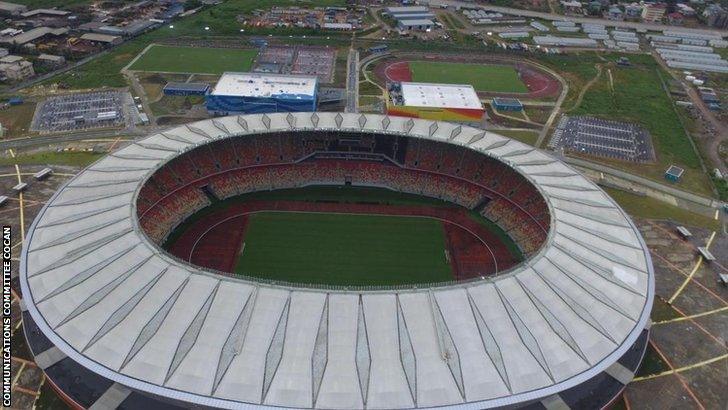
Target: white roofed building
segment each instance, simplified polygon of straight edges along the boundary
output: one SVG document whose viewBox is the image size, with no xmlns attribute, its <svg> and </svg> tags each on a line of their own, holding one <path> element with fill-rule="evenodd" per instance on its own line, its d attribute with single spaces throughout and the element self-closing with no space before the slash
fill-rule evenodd
<svg viewBox="0 0 728 410">
<path fill-rule="evenodd" d="M 317 100 L 318 78 L 314 76 L 282 75 L 273 74 L 225 72 L 221 77 L 218 82 L 206 98 L 207 110 L 216 114 L 241 113 L 296 112 L 305 111 L 315 111 Z"/>
<path fill-rule="evenodd" d="M 390 84 L 388 88 L 387 110 L 389 114 L 412 117 L 456 121 L 479 121 L 484 113 L 483 105 L 472 85 L 440 84 L 432 83 L 403 82 Z"/>
</svg>

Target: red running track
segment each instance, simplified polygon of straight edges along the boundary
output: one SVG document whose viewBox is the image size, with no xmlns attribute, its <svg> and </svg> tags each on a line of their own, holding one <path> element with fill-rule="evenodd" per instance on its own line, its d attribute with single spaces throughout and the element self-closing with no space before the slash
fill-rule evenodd
<svg viewBox="0 0 728 410">
<path fill-rule="evenodd" d="M 378 76 L 383 77 L 387 79 L 387 81 L 402 82 L 412 82 L 412 76 L 408 61 L 401 60 L 385 65 L 379 65 L 383 67 L 383 73 L 378 73 Z"/>
<path fill-rule="evenodd" d="M 528 93 L 511 93 L 479 92 L 479 94 L 488 95 L 495 95 L 507 97 L 538 99 L 558 96 L 561 86 L 558 80 L 547 73 L 523 63 L 516 63 L 515 67 L 519 74 L 521 79 L 528 89 Z M 375 65 L 374 72 L 377 77 L 385 81 L 390 82 L 412 81 L 412 74 L 407 60 L 397 60 Z M 477 64 L 478 62 L 468 61 L 465 59 L 461 62 Z M 494 62 L 490 64 L 508 64 L 502 63 Z"/>
<path fill-rule="evenodd" d="M 263 211 L 374 214 L 397 216 L 430 217 L 443 222 L 455 279 L 460 280 L 494 274 L 508 269 L 518 262 L 511 254 L 501 239 L 486 227 L 472 219 L 464 209 L 423 206 L 396 206 L 372 204 L 321 203 L 300 201 L 249 201 L 235 204 L 207 215 L 195 222 L 183 232 L 169 250 L 171 254 L 196 265 L 210 268 L 229 273 L 233 272 L 244 234 L 249 214 Z"/>
<path fill-rule="evenodd" d="M 248 219 L 248 215 L 229 215 L 225 213 L 214 213 L 204 217 L 196 222 L 184 232 L 170 248 L 169 252 L 175 256 L 196 265 L 230 273 L 234 271 L 237 255 L 243 239 Z"/>
</svg>

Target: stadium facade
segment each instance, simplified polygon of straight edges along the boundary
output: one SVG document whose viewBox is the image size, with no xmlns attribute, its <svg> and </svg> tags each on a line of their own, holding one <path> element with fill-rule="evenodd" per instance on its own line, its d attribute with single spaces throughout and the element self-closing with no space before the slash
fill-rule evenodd
<svg viewBox="0 0 728 410">
<path fill-rule="evenodd" d="M 318 80 L 317 76 L 306 76 L 248 73 L 225 72 L 221 77 L 213 89 L 206 96 L 206 106 L 209 112 L 215 115 L 224 115 L 244 113 L 311 112 L 316 111 Z"/>
<path fill-rule="evenodd" d="M 387 113 L 393 115 L 443 121 L 479 122 L 484 114 L 484 108 L 472 85 L 437 84 L 432 83 L 398 82 L 388 84 Z"/>
<path fill-rule="evenodd" d="M 188 124 L 136 141 L 96 162 L 66 183 L 45 205 L 30 228 L 22 251 L 19 276 L 23 295 L 23 322 L 28 344 L 52 386 L 75 408 L 168 409 L 196 407 L 243 408 L 419 408 L 478 409 L 496 407 L 556 408 L 601 408 L 616 398 L 633 376 L 644 354 L 654 290 L 654 273 L 649 252 L 634 224 L 607 194 L 566 164 L 525 144 L 482 130 L 450 123 L 366 114 L 290 113 L 222 117 Z M 136 202 L 147 181 L 160 169 L 184 153 L 227 139 L 253 140 L 272 133 L 331 132 L 388 135 L 453 144 L 503 164 L 532 184 L 548 206 L 551 221 L 544 244 L 523 263 L 496 276 L 428 286 L 373 289 L 295 285 L 226 275 L 192 266 L 165 253 L 141 230 Z"/>
</svg>

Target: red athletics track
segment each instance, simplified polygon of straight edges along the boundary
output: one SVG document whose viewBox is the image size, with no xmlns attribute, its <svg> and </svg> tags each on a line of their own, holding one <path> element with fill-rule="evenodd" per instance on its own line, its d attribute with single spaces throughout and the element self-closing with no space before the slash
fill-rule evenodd
<svg viewBox="0 0 728 410">
<path fill-rule="evenodd" d="M 509 93 L 479 92 L 478 95 L 489 96 L 497 96 L 536 99 L 553 97 L 558 96 L 561 86 L 559 82 L 549 74 L 528 64 L 522 63 L 510 63 L 510 65 L 514 65 L 521 79 L 529 91 L 526 93 Z M 386 82 L 391 82 L 412 81 L 412 76 L 408 61 L 412 60 L 399 59 L 375 65 L 374 72 L 376 76 Z M 478 64 L 478 61 L 471 61 L 466 58 L 439 60 L 457 62 Z M 509 62 L 497 61 L 491 62 L 484 62 L 480 64 L 488 64 L 509 65 Z"/>
<path fill-rule="evenodd" d="M 265 211 L 341 213 L 428 217 L 442 221 L 455 278 L 459 280 L 494 274 L 514 266 L 517 262 L 500 239 L 484 226 L 472 219 L 464 209 L 423 206 L 398 206 L 363 204 L 319 203 L 300 201 L 251 201 L 235 204 L 205 216 L 186 229 L 169 250 L 173 255 L 196 265 L 215 269 L 224 272 L 233 273 L 240 247 L 243 241 L 248 214 Z"/>
</svg>

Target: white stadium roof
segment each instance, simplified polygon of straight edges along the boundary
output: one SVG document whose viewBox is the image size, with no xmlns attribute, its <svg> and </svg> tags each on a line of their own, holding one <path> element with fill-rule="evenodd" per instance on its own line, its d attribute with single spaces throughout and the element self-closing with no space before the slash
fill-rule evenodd
<svg viewBox="0 0 728 410">
<path fill-rule="evenodd" d="M 20 278 L 24 303 L 43 334 L 68 357 L 92 371 L 128 387 L 191 404 L 229 408 L 283 407 L 310 408 L 453 408 L 472 409 L 513 404 L 546 397 L 582 383 L 604 371 L 624 355 L 646 326 L 654 294 L 654 274 L 648 250 L 631 220 L 601 189 L 564 163 L 532 147 L 481 129 L 441 122 L 366 114 L 298 113 L 222 117 L 184 125 L 140 140 L 107 156 L 72 178 L 48 201 L 31 226 L 21 255 Z M 141 185 L 156 168 L 189 149 L 217 139 L 296 129 L 344 130 L 405 135 L 462 145 L 502 160 L 536 184 L 545 197 L 552 214 L 552 227 L 545 245 L 536 255 L 506 274 L 428 289 L 354 290 L 295 287 L 222 276 L 181 262 L 161 251 L 140 230 L 134 205 Z"/>
<path fill-rule="evenodd" d="M 317 84 L 317 77 L 313 76 L 283 75 L 248 73 L 226 72 L 221 77 L 213 89 L 210 95 L 235 96 L 268 97 L 279 95 L 301 95 L 314 96 Z"/>
<path fill-rule="evenodd" d="M 482 104 L 472 85 L 438 84 L 432 83 L 402 82 L 401 87 L 405 106 L 426 107 L 449 108 L 482 109 Z"/>
</svg>

